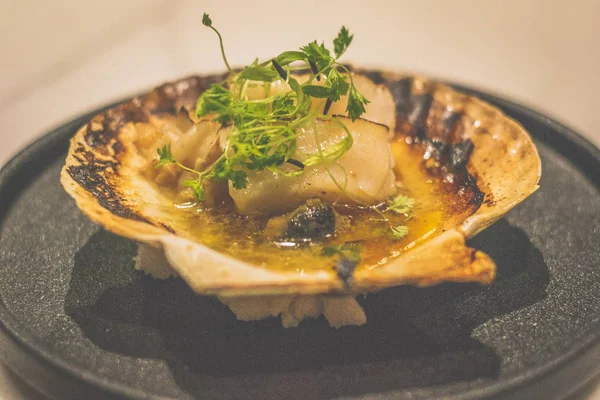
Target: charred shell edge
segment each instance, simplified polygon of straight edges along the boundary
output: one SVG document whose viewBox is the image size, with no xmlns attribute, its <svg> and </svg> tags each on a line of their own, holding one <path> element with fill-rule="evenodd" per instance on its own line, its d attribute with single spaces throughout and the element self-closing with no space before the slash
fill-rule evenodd
<svg viewBox="0 0 600 400">
<path fill-rule="evenodd" d="M 404 130 L 418 139 L 450 148 L 448 160 L 458 169 L 464 169 L 465 184 L 476 182 L 481 191 L 476 201 L 482 205 L 477 212 L 466 220 L 455 232 L 447 231 L 443 236 L 451 242 L 454 249 L 465 248 L 470 254 L 461 254 L 462 265 L 469 259 L 471 269 L 463 274 L 449 273 L 445 276 L 416 278 L 390 273 L 383 268 L 378 271 L 379 276 L 355 273 L 354 288 L 349 288 L 339 279 L 332 283 L 330 275 L 319 274 L 312 282 L 310 292 L 343 292 L 390 286 L 396 283 L 432 284 L 445 280 L 490 282 L 494 275 L 494 264 L 488 257 L 465 246 L 463 241 L 484 229 L 537 189 L 541 170 L 540 162 L 535 147 L 522 127 L 495 108 L 475 98 L 457 92 L 447 87 L 416 76 L 410 76 L 392 72 L 354 69 L 354 73 L 360 73 L 370 78 L 375 84 L 387 87 L 391 93 L 396 107 L 396 129 Z M 163 223 L 153 223 L 133 204 L 126 198 L 114 184 L 119 174 L 119 160 L 127 153 L 118 137 L 120 130 L 129 123 L 148 122 L 154 117 L 174 115 L 183 107 L 192 109 L 199 95 L 214 83 L 221 82 L 227 77 L 223 75 L 194 76 L 160 86 L 148 94 L 131 100 L 96 116 L 82 128 L 84 145 L 73 138 L 69 156 L 77 162 L 67 162 L 61 180 L 66 189 L 77 201 L 81 209 L 94 221 L 119 234 L 168 249 L 166 237 L 173 233 L 172 229 Z M 484 173 L 473 165 L 472 158 L 464 162 L 473 149 L 472 143 L 479 140 L 474 136 L 487 135 L 494 139 L 493 129 L 503 129 L 518 146 L 523 158 L 534 155 L 531 168 L 535 168 L 535 182 L 524 186 L 519 193 L 494 192 L 493 188 L 487 187 Z M 271 273 L 263 284 L 255 282 L 255 294 L 275 292 L 294 292 L 309 282 L 295 280 L 278 273 Z M 227 285 L 215 283 L 209 288 L 191 286 L 199 293 L 235 294 L 244 284 Z M 87 207 L 84 192 L 90 194 L 101 207 Z M 121 219 L 130 220 L 131 224 L 123 224 Z M 475 144 L 475 152 L 484 151 Z M 472 267 L 477 264 L 480 268 L 474 271 Z"/>
</svg>

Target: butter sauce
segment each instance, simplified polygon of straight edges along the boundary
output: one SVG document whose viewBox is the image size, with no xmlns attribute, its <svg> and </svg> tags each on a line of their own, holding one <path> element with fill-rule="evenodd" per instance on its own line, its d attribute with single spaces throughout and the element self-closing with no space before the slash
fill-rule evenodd
<svg viewBox="0 0 600 400">
<path fill-rule="evenodd" d="M 264 239 L 262 235 L 268 219 L 238 215 L 230 205 L 224 205 L 210 209 L 194 204 L 177 204 L 173 202 L 171 227 L 179 235 L 206 245 L 215 250 L 249 263 L 271 269 L 296 271 L 301 274 L 308 270 L 333 270 L 337 259 L 320 255 L 324 246 L 353 241 L 361 242 L 361 262 L 357 268 L 375 268 L 419 245 L 426 240 L 439 234 L 475 212 L 478 206 L 474 199 L 476 188 L 460 188 L 430 172 L 424 159 L 425 145 L 412 142 L 411 137 L 397 136 L 391 144 L 396 164 L 395 169 L 397 184 L 401 192 L 415 199 L 415 205 L 409 217 L 390 211 L 384 214 L 392 226 L 405 225 L 409 227 L 409 234 L 401 240 L 393 240 L 387 221 L 383 222 L 380 214 L 369 208 L 346 205 L 335 205 L 336 212 L 348 217 L 349 222 L 332 238 L 320 244 L 297 246 L 292 247 L 277 245 Z"/>
</svg>

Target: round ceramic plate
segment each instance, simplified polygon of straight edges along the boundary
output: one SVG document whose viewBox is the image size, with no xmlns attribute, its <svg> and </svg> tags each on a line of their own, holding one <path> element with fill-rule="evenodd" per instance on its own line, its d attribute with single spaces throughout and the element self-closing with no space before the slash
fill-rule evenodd
<svg viewBox="0 0 600 400">
<path fill-rule="evenodd" d="M 238 322 L 225 306 L 211 298 L 197 296 L 180 280 L 155 281 L 132 269 L 136 243 L 101 230 L 82 215 L 58 182 L 70 136 L 95 113 L 87 114 L 49 133 L 13 158 L 0 174 L 0 356 L 32 385 L 56 398 L 215 399 L 401 398 L 426 399 L 442 397 L 454 399 L 491 398 L 563 398 L 600 371 L 600 151 L 559 123 L 513 103 L 466 88 L 459 88 L 495 104 L 526 127 L 534 138 L 543 162 L 542 188 L 505 217 L 471 241 L 471 245 L 488 253 L 498 264 L 498 279 L 489 288 L 471 284 L 446 284 L 426 289 L 403 287 L 388 289 L 360 300 L 368 315 L 368 325 L 332 330 L 324 320 L 306 321 L 298 328 L 285 330 L 276 319 L 257 322 Z"/>
</svg>

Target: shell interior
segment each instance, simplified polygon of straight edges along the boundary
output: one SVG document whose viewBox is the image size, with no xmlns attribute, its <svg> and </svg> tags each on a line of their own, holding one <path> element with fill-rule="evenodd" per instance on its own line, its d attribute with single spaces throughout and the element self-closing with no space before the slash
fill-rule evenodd
<svg viewBox="0 0 600 400">
<path fill-rule="evenodd" d="M 174 119 L 181 108 L 193 109 L 198 96 L 212 84 L 224 80 L 224 75 L 190 77 L 158 87 L 152 92 L 105 111 L 80 129 L 72 139 L 61 181 L 65 189 L 76 201 L 80 209 L 95 222 L 115 233 L 163 250 L 170 265 L 198 294 L 217 294 L 222 297 L 274 294 L 356 294 L 402 284 L 431 285 L 445 281 L 470 281 L 490 283 L 495 275 L 495 263 L 486 254 L 466 246 L 465 241 L 497 220 L 537 189 L 541 171 L 540 159 L 531 138 L 521 126 L 497 109 L 477 99 L 421 77 L 393 72 L 354 69 L 354 82 L 370 101 L 364 118 L 388 126 L 392 134 L 423 143 L 421 147 L 453 167 L 463 188 L 469 189 L 469 205 L 439 221 L 436 233 L 377 267 L 356 269 L 350 281 L 342 279 L 331 269 L 290 270 L 265 267 L 214 249 L 198 240 L 173 218 L 172 200 L 142 175 L 145 159 L 135 144 L 140 134 L 139 124 L 162 125 Z M 467 147 L 470 155 L 467 160 L 454 157 Z M 411 159 L 413 169 L 426 159 Z M 332 113 L 342 113 L 333 104 Z"/>
</svg>

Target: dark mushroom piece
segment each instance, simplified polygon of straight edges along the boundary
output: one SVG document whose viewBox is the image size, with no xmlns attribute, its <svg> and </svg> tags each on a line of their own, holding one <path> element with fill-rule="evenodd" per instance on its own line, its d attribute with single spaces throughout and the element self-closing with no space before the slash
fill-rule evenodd
<svg viewBox="0 0 600 400">
<path fill-rule="evenodd" d="M 287 242 L 300 244 L 305 243 L 318 242 L 335 235 L 336 229 L 336 220 L 342 217 L 329 205 L 317 198 L 315 199 L 310 199 L 305 203 L 292 212 L 279 216 L 271 218 L 268 222 L 264 232 L 265 238 L 276 243 Z"/>
</svg>

